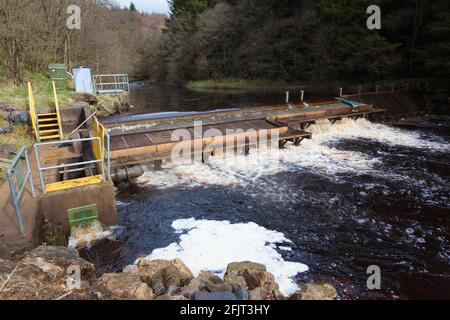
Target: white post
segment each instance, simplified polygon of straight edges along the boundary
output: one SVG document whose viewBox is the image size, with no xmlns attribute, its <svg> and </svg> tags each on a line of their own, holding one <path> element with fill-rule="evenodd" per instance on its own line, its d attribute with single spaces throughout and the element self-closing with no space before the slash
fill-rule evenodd
<svg viewBox="0 0 450 320">
<path fill-rule="evenodd" d="M 343 88 L 339 88 L 339 97 L 342 97 L 343 95 Z"/>
<path fill-rule="evenodd" d="M 286 91 L 286 104 L 289 104 L 289 98 L 290 92 L 288 91 Z"/>
<path fill-rule="evenodd" d="M 301 90 L 301 100 L 302 104 L 304 101 L 304 97 L 305 91 L 303 90 Z"/>
</svg>

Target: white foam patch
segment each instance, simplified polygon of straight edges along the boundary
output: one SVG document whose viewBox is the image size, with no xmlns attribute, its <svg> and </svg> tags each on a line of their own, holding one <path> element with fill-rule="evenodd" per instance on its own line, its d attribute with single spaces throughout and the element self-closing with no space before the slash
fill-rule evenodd
<svg viewBox="0 0 450 320">
<path fill-rule="evenodd" d="M 147 172 L 136 181 L 140 184 L 154 186 L 160 188 L 170 188 L 176 186 L 202 186 L 211 185 L 234 186 L 238 185 L 243 186 L 254 183 L 258 178 L 297 168 L 303 168 L 335 178 L 342 173 L 359 174 L 376 173 L 384 176 L 385 172 L 375 172 L 374 166 L 381 163 L 380 158 L 373 158 L 360 152 L 339 150 L 325 143 L 342 139 L 355 139 L 362 138 L 369 139 L 392 145 L 426 148 L 432 150 L 446 151 L 450 150 L 448 144 L 422 139 L 417 133 L 389 127 L 385 125 L 372 123 L 365 119 L 354 120 L 345 119 L 332 126 L 328 120 L 322 121 L 312 127 L 313 140 L 304 140 L 299 147 L 289 146 L 285 150 L 271 149 L 252 149 L 250 156 L 239 156 L 211 157 L 206 164 L 198 163 L 182 165 L 168 164 L 163 171 L 156 172 L 152 171 Z"/>
<path fill-rule="evenodd" d="M 178 233 L 187 232 L 180 236 L 180 242 L 172 244 L 165 248 L 154 250 L 148 259 L 152 260 L 161 259 L 172 259 L 179 258 L 197 275 L 203 271 L 211 271 L 223 277 L 229 263 L 236 262 L 249 261 L 264 264 L 269 272 L 273 273 L 280 286 L 280 290 L 284 295 L 288 296 L 298 291 L 298 286 L 293 279 L 297 274 L 308 271 L 308 266 L 300 263 L 284 261 L 280 253 L 275 249 L 277 244 L 283 244 L 283 251 L 290 249 L 287 245 L 293 243 L 280 232 L 268 230 L 254 223 L 231 224 L 227 221 L 215 221 L 186 219 L 174 221 L 172 226 Z"/>
</svg>

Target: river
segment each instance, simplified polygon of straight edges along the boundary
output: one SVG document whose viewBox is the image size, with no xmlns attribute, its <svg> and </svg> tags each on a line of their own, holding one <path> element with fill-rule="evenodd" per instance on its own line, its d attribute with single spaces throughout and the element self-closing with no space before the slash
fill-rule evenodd
<svg viewBox="0 0 450 320">
<path fill-rule="evenodd" d="M 132 182 L 118 186 L 117 202 L 121 229 L 116 230 L 115 241 L 104 241 L 82 254 L 106 271 L 115 271 L 135 262 L 138 257 L 167 258 L 181 257 L 194 271 L 208 270 L 221 274 L 228 262 L 247 260 L 265 263 L 277 278 L 286 294 L 292 293 L 298 283 L 306 281 L 329 282 L 337 288 L 340 299 L 389 299 L 450 298 L 450 209 L 449 202 L 450 180 L 450 122 L 423 120 L 421 130 L 407 130 L 363 120 L 345 120 L 332 125 L 326 120 L 313 127 L 314 139 L 303 142 L 300 147 L 289 147 L 285 150 L 254 151 L 248 156 L 236 155 L 225 158 L 211 158 L 207 164 L 166 165 L 161 173 L 148 169 L 144 176 Z M 275 103 L 283 99 L 284 93 L 225 94 L 182 92 L 167 94 L 156 87 L 142 86 L 132 98 L 136 113 L 171 111 L 199 111 L 248 105 Z M 369 290 L 366 284 L 368 267 L 373 265 L 381 269 L 381 290 Z"/>
</svg>

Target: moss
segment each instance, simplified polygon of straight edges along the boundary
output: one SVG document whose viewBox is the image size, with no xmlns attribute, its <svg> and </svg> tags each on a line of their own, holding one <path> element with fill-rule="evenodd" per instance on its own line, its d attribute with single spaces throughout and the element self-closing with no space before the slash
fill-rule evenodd
<svg viewBox="0 0 450 320">
<path fill-rule="evenodd" d="M 7 134 L 1 134 L 0 137 L 0 146 L 1 144 L 10 145 L 14 145 L 16 146 L 18 151 L 23 147 L 30 148 L 32 147 L 34 142 L 28 132 L 28 129 L 26 125 L 20 124 L 16 124 L 11 128 L 13 129 L 11 133 Z"/>
</svg>

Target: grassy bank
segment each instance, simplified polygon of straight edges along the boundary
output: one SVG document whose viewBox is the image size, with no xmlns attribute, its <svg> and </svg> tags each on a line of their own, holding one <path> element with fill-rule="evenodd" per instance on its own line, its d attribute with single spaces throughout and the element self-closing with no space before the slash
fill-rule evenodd
<svg viewBox="0 0 450 320">
<path fill-rule="evenodd" d="M 253 90 L 281 89 L 296 88 L 301 87 L 301 85 L 288 82 L 284 81 L 260 80 L 251 80 L 228 78 L 230 79 L 214 80 L 201 80 L 191 81 L 187 83 L 186 87 L 193 90 L 212 90 L 210 89 L 219 90 L 244 90 L 248 91 Z"/>
<path fill-rule="evenodd" d="M 25 77 L 25 82 L 19 85 L 14 85 L 9 82 L 3 69 L 0 66 L 0 102 L 8 102 L 15 106 L 18 109 L 25 110 L 28 105 L 28 92 L 27 81 L 31 81 L 33 86 L 33 91 L 38 109 L 43 108 L 47 108 L 50 106 L 54 106 L 52 83 L 48 77 L 42 74 L 36 73 L 28 73 Z M 69 80 L 65 80 L 63 81 L 56 81 L 59 103 L 62 104 L 69 102 L 71 96 L 74 92 L 69 86 Z"/>
</svg>

